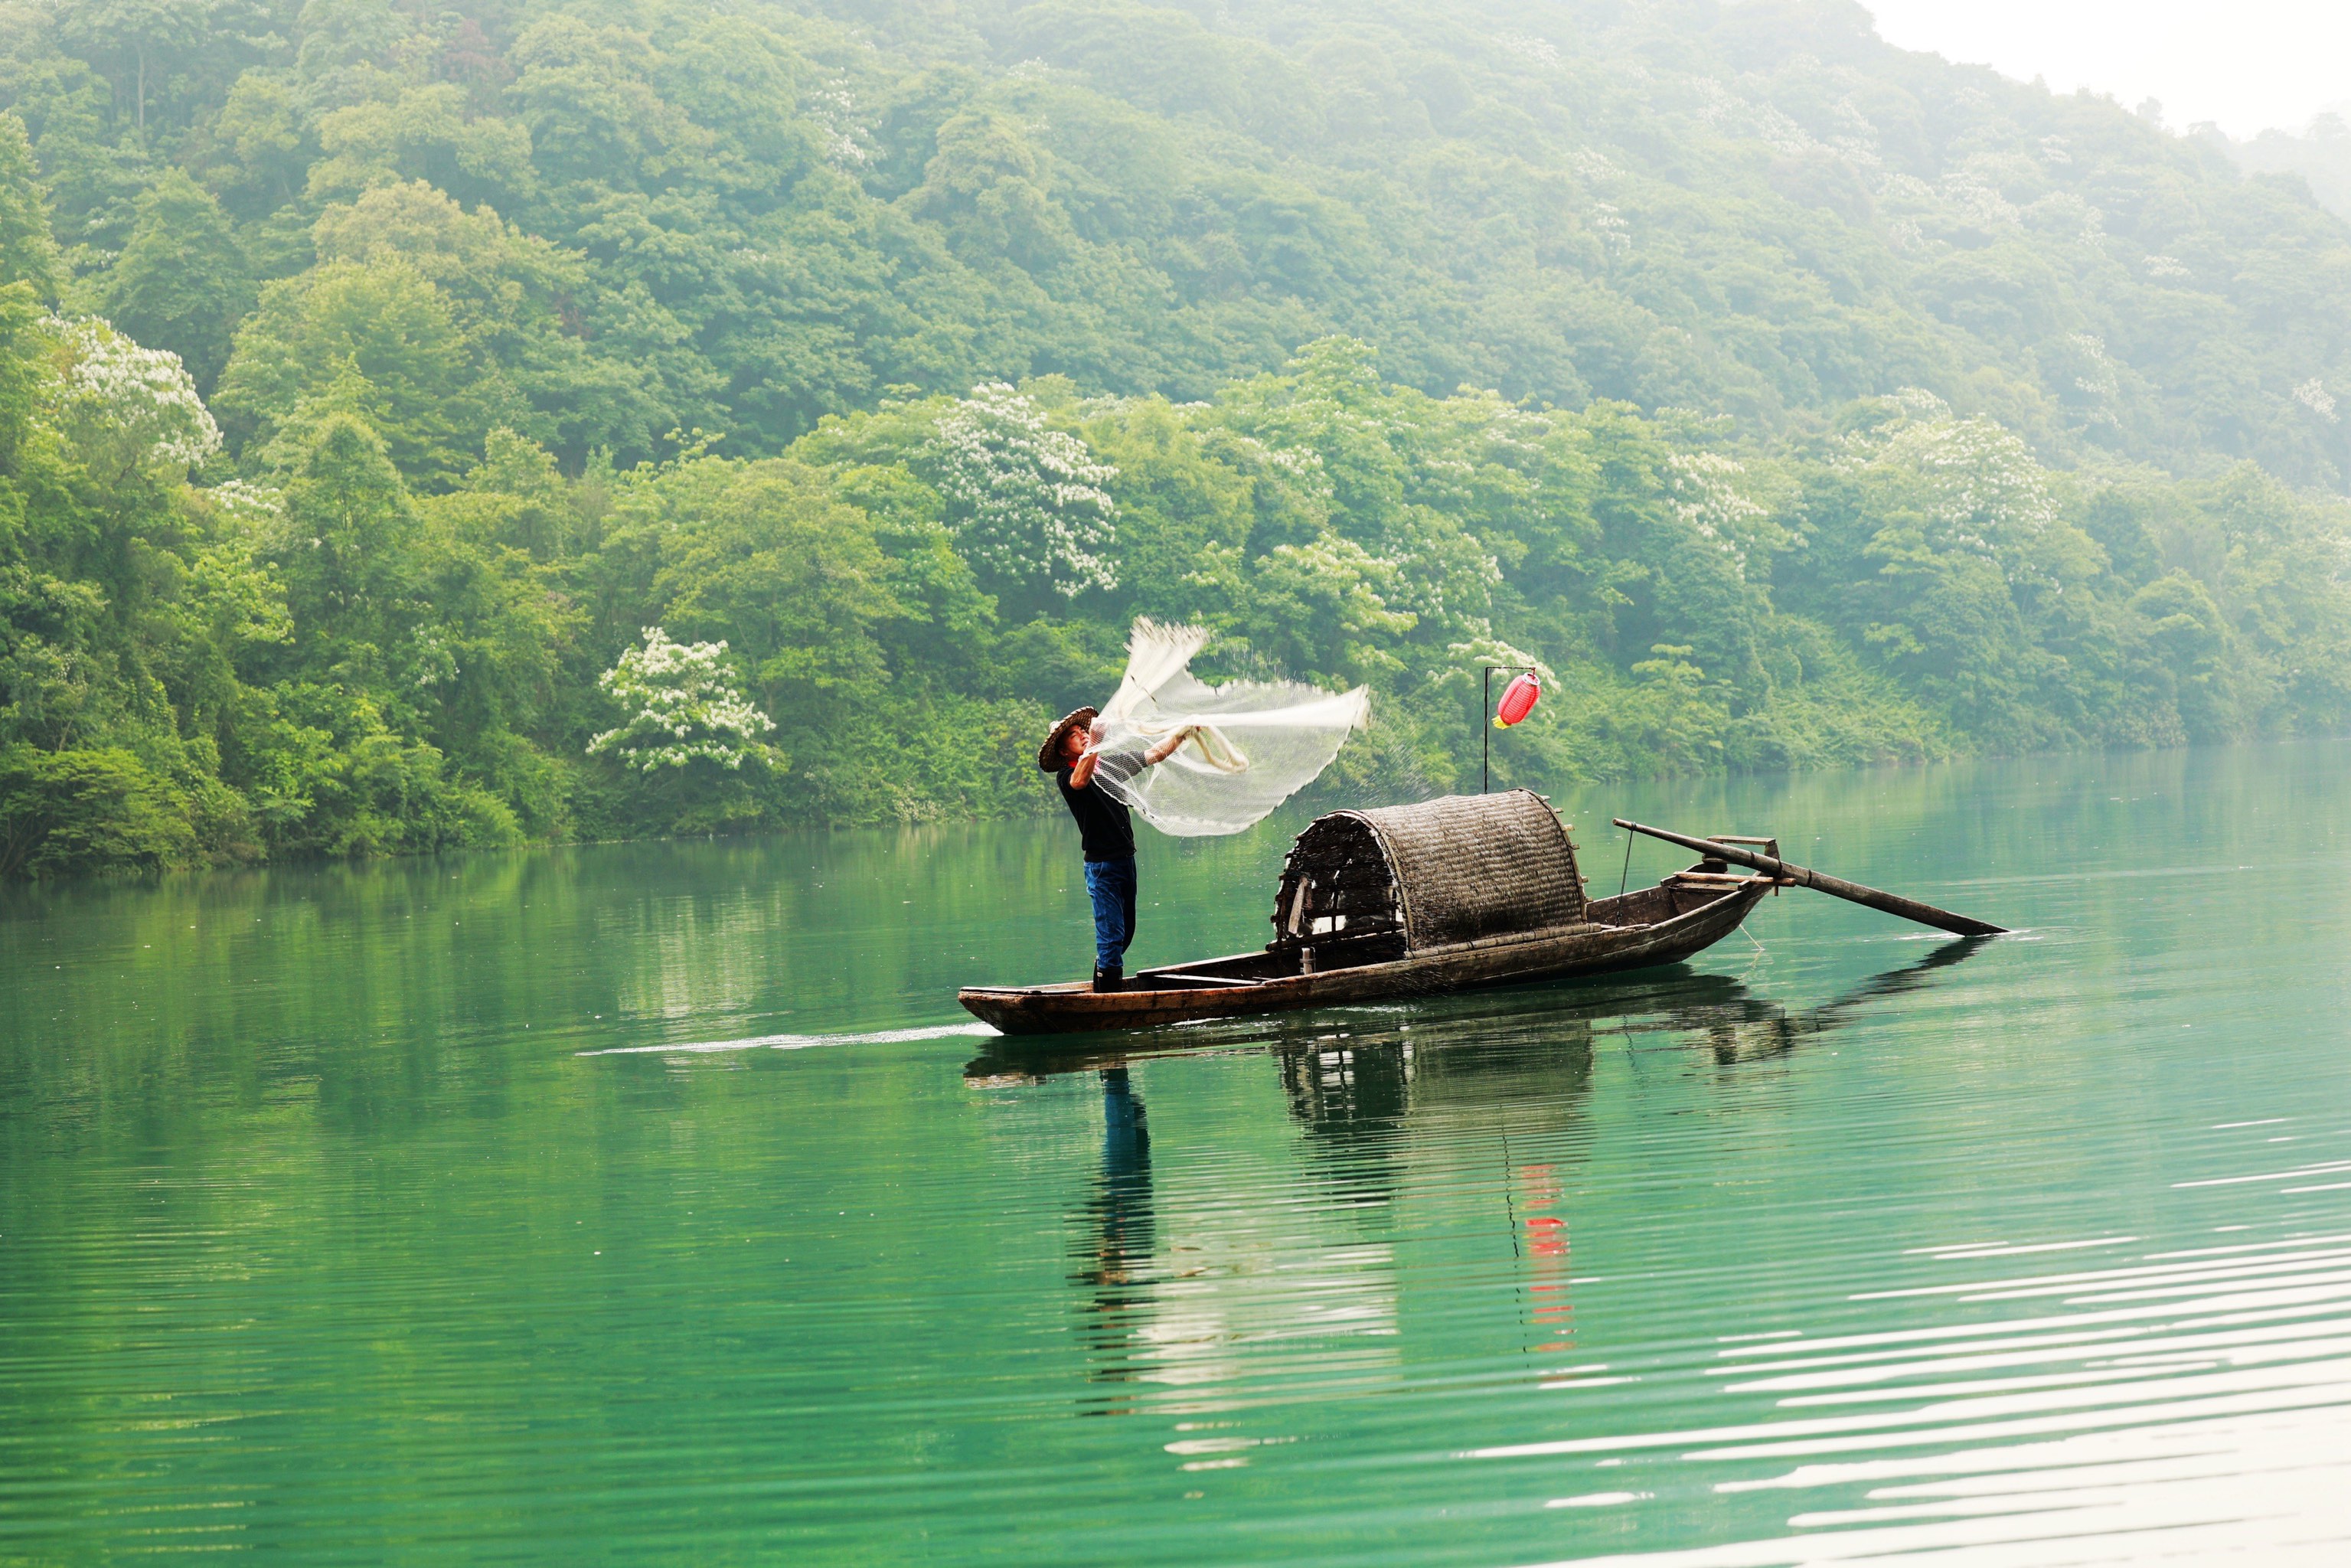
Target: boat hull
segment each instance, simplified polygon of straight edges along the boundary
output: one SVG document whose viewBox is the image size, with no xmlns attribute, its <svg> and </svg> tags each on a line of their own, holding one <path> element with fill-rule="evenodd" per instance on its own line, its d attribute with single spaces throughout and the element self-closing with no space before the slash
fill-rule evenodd
<svg viewBox="0 0 2351 1568">
<path fill-rule="evenodd" d="M 1205 1019 L 1228 1018 L 1643 968 L 1681 961 L 1732 933 L 1772 883 L 1760 878 L 1687 897 L 1696 905 L 1639 925 L 1581 925 L 1424 951 L 1385 962 L 1222 984 L 1213 978 L 1219 968 L 1239 969 L 1261 962 L 1264 955 L 1248 954 L 1137 975 L 1125 990 L 1099 994 L 1085 982 L 1029 988 L 967 987 L 958 995 L 967 1010 L 1011 1036 L 1148 1029 Z"/>
</svg>

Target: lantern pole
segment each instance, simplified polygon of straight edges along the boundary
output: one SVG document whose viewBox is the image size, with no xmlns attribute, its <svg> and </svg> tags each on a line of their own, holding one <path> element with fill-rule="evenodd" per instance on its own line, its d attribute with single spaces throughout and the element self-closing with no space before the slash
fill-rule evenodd
<svg viewBox="0 0 2351 1568">
<path fill-rule="evenodd" d="M 1483 695 L 1479 723 L 1481 737 L 1481 796 L 1490 792 L 1490 740 L 1492 727 L 1491 674 L 1499 670 L 1536 673 L 1533 665 L 1501 665 L 1481 664 L 1483 675 Z"/>
</svg>

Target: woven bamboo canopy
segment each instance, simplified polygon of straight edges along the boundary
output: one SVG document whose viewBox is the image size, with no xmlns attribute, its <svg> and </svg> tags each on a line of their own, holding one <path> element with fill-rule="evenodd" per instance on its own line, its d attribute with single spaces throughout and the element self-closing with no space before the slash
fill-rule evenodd
<svg viewBox="0 0 2351 1568">
<path fill-rule="evenodd" d="M 1298 837 L 1286 862 L 1274 911 L 1275 947 L 1344 948 L 1402 955 L 1483 938 L 1576 925 L 1585 919 L 1583 886 L 1567 831 L 1540 795 L 1521 789 L 1487 796 L 1455 796 L 1408 806 L 1340 811 L 1316 820 Z"/>
</svg>

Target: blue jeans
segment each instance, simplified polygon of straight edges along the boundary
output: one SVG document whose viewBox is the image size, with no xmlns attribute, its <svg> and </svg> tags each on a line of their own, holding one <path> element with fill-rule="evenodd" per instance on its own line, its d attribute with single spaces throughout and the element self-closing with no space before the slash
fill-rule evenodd
<svg viewBox="0 0 2351 1568">
<path fill-rule="evenodd" d="M 1093 908 L 1098 968 L 1120 967 L 1135 931 L 1136 862 L 1130 857 L 1118 860 L 1085 862 L 1085 880 Z"/>
</svg>

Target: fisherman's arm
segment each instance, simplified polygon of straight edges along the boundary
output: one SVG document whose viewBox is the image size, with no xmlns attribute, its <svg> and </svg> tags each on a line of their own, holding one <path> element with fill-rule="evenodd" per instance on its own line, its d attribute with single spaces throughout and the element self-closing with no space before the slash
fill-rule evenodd
<svg viewBox="0 0 2351 1568">
<path fill-rule="evenodd" d="M 1147 750 L 1143 756 L 1145 766 L 1155 766 L 1167 759 L 1189 738 L 1196 733 L 1196 727 L 1186 727 Z"/>
<path fill-rule="evenodd" d="M 1098 725 L 1089 735 L 1090 746 L 1071 768 L 1070 784 L 1073 789 L 1084 789 L 1093 779 L 1101 757 L 1099 749 L 1106 738 L 1104 730 Z M 1186 727 L 1142 753 L 1141 760 L 1144 766 L 1155 766 L 1169 758 L 1195 731 L 1196 727 Z"/>
</svg>

